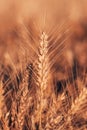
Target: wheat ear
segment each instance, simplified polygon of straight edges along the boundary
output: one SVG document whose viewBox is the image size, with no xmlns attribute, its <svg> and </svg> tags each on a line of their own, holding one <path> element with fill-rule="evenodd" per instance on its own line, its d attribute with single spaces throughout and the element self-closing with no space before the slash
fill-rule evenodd
<svg viewBox="0 0 87 130">
<path fill-rule="evenodd" d="M 79 97 L 76 98 L 74 103 L 72 104 L 70 112 L 71 111 L 73 112 L 71 113 L 75 113 L 80 110 L 81 110 L 80 107 L 81 109 L 81 105 L 85 104 L 86 106 L 87 98 L 87 90 L 83 85 L 83 88 L 79 96 Z"/>
<path fill-rule="evenodd" d="M 39 53 L 40 51 L 38 58 L 37 76 L 38 90 L 37 89 L 38 93 L 39 96 L 38 97 L 39 102 L 38 100 L 39 107 L 39 111 L 38 109 L 39 113 L 39 121 L 40 125 L 39 123 L 39 129 L 41 130 L 42 128 L 42 124 L 41 126 L 42 120 L 41 122 L 42 118 L 42 112 L 45 104 L 46 98 L 45 91 L 47 90 L 48 84 L 49 73 L 47 69 L 48 69 L 48 65 L 49 61 L 47 57 L 48 47 L 47 49 L 48 45 L 48 40 L 47 42 L 48 37 L 44 31 L 41 36 L 41 40 L 39 48 Z"/>
<path fill-rule="evenodd" d="M 21 89 L 20 87 L 21 94 L 20 101 L 19 112 L 17 117 L 18 119 L 18 125 L 20 130 L 22 130 L 22 126 L 23 128 L 25 114 L 28 107 L 28 96 L 27 98 L 28 92 L 28 70 L 26 69 L 23 76 L 23 80 L 21 86 L 20 85 Z M 21 90 L 22 90 L 22 91 L 21 92 Z"/>
<path fill-rule="evenodd" d="M 4 98 L 3 95 L 3 88 L 2 81 L 0 81 L 0 119 L 2 116 L 2 110 Z"/>
<path fill-rule="evenodd" d="M 9 130 L 8 123 L 7 119 L 6 118 L 6 114 L 4 117 L 3 112 L 3 108 L 5 105 L 3 93 L 4 93 L 3 84 L 1 80 L 0 81 L 0 118 L 2 122 L 3 128 L 5 130 Z"/>
</svg>

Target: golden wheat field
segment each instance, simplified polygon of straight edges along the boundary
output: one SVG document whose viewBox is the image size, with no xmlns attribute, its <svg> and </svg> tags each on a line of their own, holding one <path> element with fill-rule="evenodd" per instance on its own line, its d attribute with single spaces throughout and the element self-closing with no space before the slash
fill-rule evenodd
<svg viewBox="0 0 87 130">
<path fill-rule="evenodd" d="M 87 6 L 87 0 L 30 0 L 14 0 L 16 1 L 8 0 L 0 0 L 0 130 L 87 130 Z"/>
</svg>

